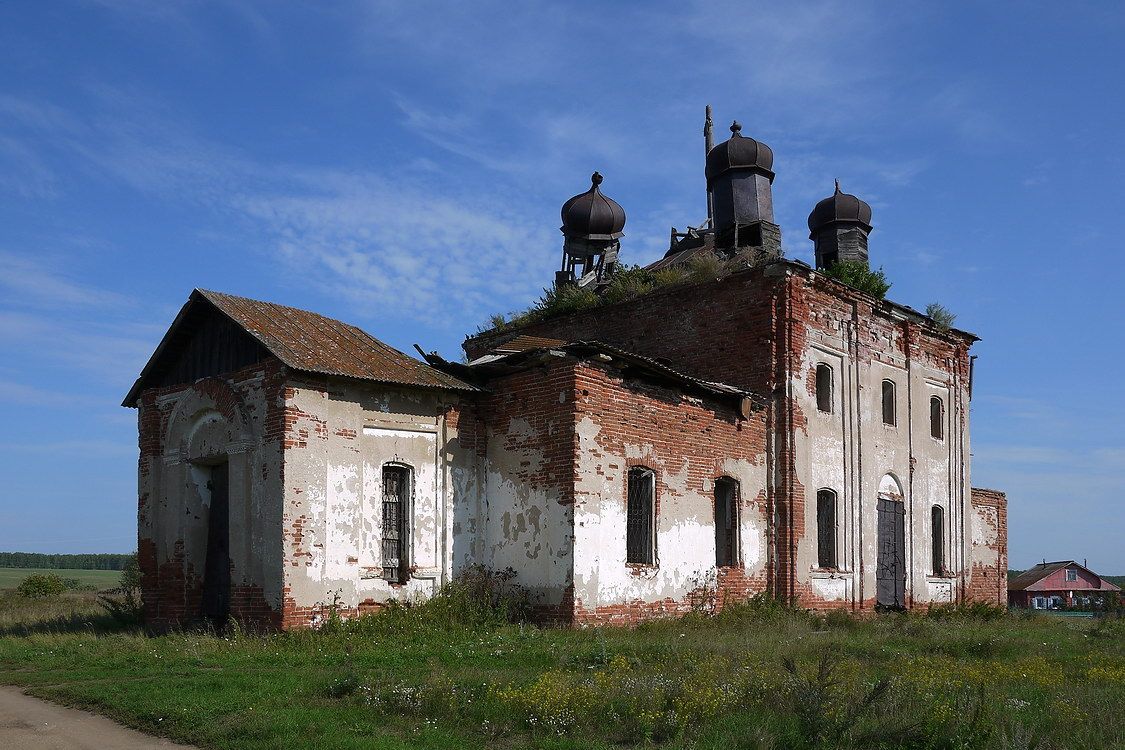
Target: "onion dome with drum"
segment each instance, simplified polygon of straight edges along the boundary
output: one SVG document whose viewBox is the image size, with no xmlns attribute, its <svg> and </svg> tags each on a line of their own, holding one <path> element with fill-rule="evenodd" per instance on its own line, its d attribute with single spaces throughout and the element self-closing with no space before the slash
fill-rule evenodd
<svg viewBox="0 0 1125 750">
<path fill-rule="evenodd" d="M 766 175 L 772 183 L 774 176 L 773 170 L 774 156 L 769 146 L 752 138 L 741 135 L 741 126 L 736 120 L 730 127 L 732 135 L 730 139 L 711 148 L 707 154 L 705 174 L 709 185 L 719 175 L 729 170 L 741 170 L 746 169 L 758 171 Z"/>
<path fill-rule="evenodd" d="M 561 210 L 562 225 L 560 229 L 566 237 L 575 239 L 596 240 L 614 240 L 622 237 L 626 218 L 623 208 L 615 201 L 602 194 L 599 187 L 603 180 L 601 173 L 594 172 L 591 178 L 592 185 L 589 190 L 566 201 Z"/>
<path fill-rule="evenodd" d="M 808 217 L 808 224 L 810 231 L 810 239 L 814 239 L 819 230 L 831 224 L 848 224 L 858 226 L 868 233 L 872 230 L 871 220 L 872 214 L 870 205 L 861 199 L 854 195 L 842 192 L 838 180 L 835 183 L 835 191 L 833 195 L 818 202 Z"/>
</svg>

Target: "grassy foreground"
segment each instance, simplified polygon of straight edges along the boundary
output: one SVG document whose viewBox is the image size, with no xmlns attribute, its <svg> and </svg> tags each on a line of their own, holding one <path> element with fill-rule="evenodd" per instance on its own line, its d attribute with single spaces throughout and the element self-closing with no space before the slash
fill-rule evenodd
<svg viewBox="0 0 1125 750">
<path fill-rule="evenodd" d="M 1125 622 L 1013 617 L 986 611 L 947 613 L 942 616 L 888 615 L 861 621 L 844 616 L 821 617 L 765 604 L 744 606 L 712 618 L 697 616 L 655 623 L 635 629 L 545 630 L 462 616 L 446 605 L 400 609 L 348 624 L 332 623 L 324 631 L 266 636 L 183 634 L 155 637 L 113 627 L 97 610 L 91 595 L 74 593 L 65 602 L 25 602 L 15 607 L 10 594 L 0 594 L 0 683 L 23 685 L 34 695 L 95 709 L 134 727 L 207 748 L 603 748 L 646 745 L 705 748 L 1125 748 Z"/>
</svg>

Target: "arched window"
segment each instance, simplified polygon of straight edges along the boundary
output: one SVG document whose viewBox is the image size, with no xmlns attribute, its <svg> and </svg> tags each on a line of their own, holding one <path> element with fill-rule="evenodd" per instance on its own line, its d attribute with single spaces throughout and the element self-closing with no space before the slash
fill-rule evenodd
<svg viewBox="0 0 1125 750">
<path fill-rule="evenodd" d="M 832 489 L 820 489 L 817 493 L 817 524 L 818 546 L 818 568 L 837 568 L 836 536 L 837 518 L 837 495 Z"/>
<path fill-rule="evenodd" d="M 884 424 L 893 426 L 897 424 L 896 403 L 896 386 L 894 382 L 890 380 L 882 380 L 882 416 Z"/>
<path fill-rule="evenodd" d="M 931 535 L 932 547 L 932 568 L 934 576 L 944 576 L 945 570 L 944 551 L 945 547 L 944 536 L 944 509 L 935 505 L 932 509 L 932 531 Z"/>
<path fill-rule="evenodd" d="M 383 466 L 382 479 L 382 537 L 381 546 L 383 579 L 395 583 L 404 583 L 409 575 L 410 560 L 409 559 L 411 503 L 413 484 L 412 469 L 406 465 L 387 464 Z"/>
<path fill-rule="evenodd" d="M 816 366 L 816 392 L 817 406 L 819 411 L 827 413 L 831 413 L 833 409 L 834 398 L 833 391 L 833 372 L 831 366 L 827 364 L 821 363 Z"/>
<path fill-rule="evenodd" d="M 731 567 L 737 565 L 738 531 L 738 510 L 739 486 L 737 481 L 729 477 L 721 477 L 715 480 L 714 493 L 716 563 L 716 567 Z"/>
<path fill-rule="evenodd" d="M 936 396 L 932 396 L 930 400 L 930 424 L 931 436 L 939 440 L 943 439 L 944 431 L 944 405 L 940 397 Z"/>
<path fill-rule="evenodd" d="M 655 476 L 652 470 L 642 467 L 633 467 L 628 474 L 627 500 L 626 563 L 655 564 Z"/>
</svg>

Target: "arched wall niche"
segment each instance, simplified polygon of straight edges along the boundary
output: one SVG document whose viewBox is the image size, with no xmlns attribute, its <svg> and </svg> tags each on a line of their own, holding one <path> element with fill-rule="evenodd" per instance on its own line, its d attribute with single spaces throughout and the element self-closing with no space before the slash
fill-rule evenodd
<svg viewBox="0 0 1125 750">
<path fill-rule="evenodd" d="M 166 456 L 202 463 L 215 463 L 228 453 L 232 444 L 251 440 L 253 436 L 248 428 L 242 410 L 241 398 L 223 381 L 212 378 L 198 382 L 180 396 L 170 417 L 164 443 Z"/>
</svg>

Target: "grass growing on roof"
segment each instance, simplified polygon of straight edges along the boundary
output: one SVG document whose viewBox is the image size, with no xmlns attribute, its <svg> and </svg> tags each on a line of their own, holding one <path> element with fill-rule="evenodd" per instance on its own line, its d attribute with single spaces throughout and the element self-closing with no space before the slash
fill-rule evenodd
<svg viewBox="0 0 1125 750">
<path fill-rule="evenodd" d="M 135 630 L 109 628 L 92 609 L 89 621 L 24 622 L 22 633 L 0 636 L 0 681 L 26 686 L 36 695 L 96 709 L 138 728 L 208 748 L 610 748 L 652 746 L 674 748 L 1105 748 L 1125 746 L 1125 621 L 1070 621 L 1017 616 L 981 607 L 855 619 L 841 612 L 825 616 L 793 610 L 762 600 L 736 606 L 715 617 L 696 615 L 645 624 L 635 629 L 541 629 L 509 622 L 523 611 L 520 597 L 486 584 L 483 590 L 453 589 L 432 606 L 399 607 L 352 622 L 335 622 L 323 631 L 271 635 L 182 633 L 150 638 Z M 483 593 L 488 603 L 468 600 Z"/>
<path fill-rule="evenodd" d="M 704 282 L 718 278 L 729 270 L 728 263 L 712 253 L 699 253 L 685 263 L 657 270 L 631 265 L 618 266 L 612 273 L 608 285 L 600 292 L 571 285 L 544 289 L 540 298 L 528 309 L 507 315 L 499 314 L 491 316 L 487 327 L 481 327 L 478 332 L 509 329 L 596 307 L 624 302 L 638 298 L 658 289 L 679 285 Z"/>
</svg>

